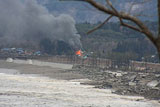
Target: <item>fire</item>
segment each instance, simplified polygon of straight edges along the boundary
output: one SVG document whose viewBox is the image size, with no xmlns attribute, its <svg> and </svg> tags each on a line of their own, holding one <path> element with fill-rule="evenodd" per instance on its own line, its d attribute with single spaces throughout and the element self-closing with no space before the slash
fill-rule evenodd
<svg viewBox="0 0 160 107">
<path fill-rule="evenodd" d="M 79 56 L 82 56 L 82 52 L 83 51 L 79 50 L 78 51 L 77 50 L 75 54 Z"/>
</svg>

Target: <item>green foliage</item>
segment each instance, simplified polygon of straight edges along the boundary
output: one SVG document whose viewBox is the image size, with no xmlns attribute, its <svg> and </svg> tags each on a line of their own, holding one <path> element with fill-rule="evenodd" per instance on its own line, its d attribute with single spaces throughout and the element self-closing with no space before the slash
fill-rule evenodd
<svg viewBox="0 0 160 107">
<path fill-rule="evenodd" d="M 92 29 L 96 26 L 100 24 L 100 22 L 96 24 L 85 23 L 81 23 L 76 25 L 77 29 L 81 36 L 81 40 L 83 45 L 84 50 L 88 51 L 89 52 L 94 52 L 96 56 L 105 57 L 112 59 L 123 60 L 142 60 L 140 59 L 144 56 L 148 56 L 154 55 L 156 54 L 156 50 L 155 48 L 144 35 L 140 33 L 130 29 L 120 26 L 120 24 L 116 22 L 111 22 L 106 24 L 102 27 L 94 32 L 88 35 L 86 35 L 86 32 Z M 158 31 L 157 30 L 157 23 L 155 22 L 150 22 L 146 21 L 145 24 L 154 32 Z"/>
<path fill-rule="evenodd" d="M 51 41 L 50 39 L 46 38 L 44 39 L 42 39 L 40 43 L 40 47 L 43 52 L 51 55 L 67 55 L 65 54 L 70 55 L 74 53 L 74 52 L 70 45 L 69 45 L 63 41 Z"/>
<path fill-rule="evenodd" d="M 44 40 L 43 38 L 40 42 L 40 47 L 43 52 L 49 54 L 54 54 L 55 45 L 54 45 L 50 39 L 46 38 Z"/>
<path fill-rule="evenodd" d="M 58 55 L 64 55 L 65 54 L 70 55 L 74 53 L 72 48 L 70 47 L 72 46 L 70 46 L 66 43 L 62 41 L 57 41 L 56 46 L 57 44 L 56 49 L 56 51 Z"/>
</svg>

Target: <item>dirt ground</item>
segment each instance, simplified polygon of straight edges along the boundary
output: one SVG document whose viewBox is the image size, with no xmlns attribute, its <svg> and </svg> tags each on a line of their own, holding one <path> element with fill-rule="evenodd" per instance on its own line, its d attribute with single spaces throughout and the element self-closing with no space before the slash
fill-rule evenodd
<svg viewBox="0 0 160 107">
<path fill-rule="evenodd" d="M 0 87 L 1 85 L 0 92 L 0 107 L 159 107 L 160 105 L 157 101 L 149 100 L 144 99 L 143 97 L 129 96 L 124 96 L 113 94 L 111 89 L 101 89 L 93 88 L 93 86 L 87 85 L 82 85 L 79 83 L 84 82 L 86 82 L 91 81 L 87 79 L 82 75 L 69 72 L 65 72 L 65 69 L 69 69 L 73 66 L 69 65 L 49 63 L 35 62 L 33 64 L 29 64 L 28 65 L 26 61 L 20 61 L 8 62 L 0 60 Z"/>
<path fill-rule="evenodd" d="M 47 62 L 49 63 L 44 63 L 40 61 L 33 61 L 33 64 L 28 64 L 27 61 L 19 60 L 15 60 L 14 63 L 10 63 L 2 60 L 0 60 L 0 68 L 14 69 L 18 70 L 18 73 L 21 74 L 34 74 L 42 76 L 50 77 L 50 78 L 66 80 L 77 79 L 83 79 L 84 77 L 83 75 L 79 74 L 72 73 L 66 72 L 64 71 L 67 69 L 71 69 L 72 67 L 72 65 L 66 64 L 61 64 L 51 63 Z"/>
</svg>

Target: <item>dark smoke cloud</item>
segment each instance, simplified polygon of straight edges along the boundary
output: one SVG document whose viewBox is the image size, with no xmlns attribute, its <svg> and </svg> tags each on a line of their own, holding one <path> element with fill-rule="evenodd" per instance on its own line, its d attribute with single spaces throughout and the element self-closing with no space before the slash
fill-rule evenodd
<svg viewBox="0 0 160 107">
<path fill-rule="evenodd" d="M 80 36 L 77 32 L 76 28 L 75 27 L 75 22 L 73 18 L 68 15 L 62 14 L 56 17 L 49 13 L 47 9 L 43 6 L 39 4 L 38 4 L 36 0 L 0 0 L 0 44 L 21 44 L 25 43 L 34 44 L 39 44 L 40 40 L 45 38 L 49 38 L 51 40 L 60 40 L 64 41 L 72 46 L 79 48 L 81 47 Z"/>
</svg>

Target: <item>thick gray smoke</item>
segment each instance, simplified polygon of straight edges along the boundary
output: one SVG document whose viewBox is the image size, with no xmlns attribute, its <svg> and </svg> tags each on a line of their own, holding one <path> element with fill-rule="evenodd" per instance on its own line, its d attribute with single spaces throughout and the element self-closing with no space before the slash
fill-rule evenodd
<svg viewBox="0 0 160 107">
<path fill-rule="evenodd" d="M 56 17 L 49 13 L 47 9 L 43 6 L 39 4 L 38 4 L 36 0 L 0 0 L 0 44 L 24 44 L 26 43 L 35 45 L 39 43 L 41 39 L 45 38 L 49 38 L 51 40 L 61 40 L 71 45 L 72 46 L 76 46 L 74 47 L 79 48 L 81 47 L 80 36 L 77 32 L 76 28 L 75 27 L 75 22 L 73 18 L 68 15 L 63 14 Z"/>
</svg>

